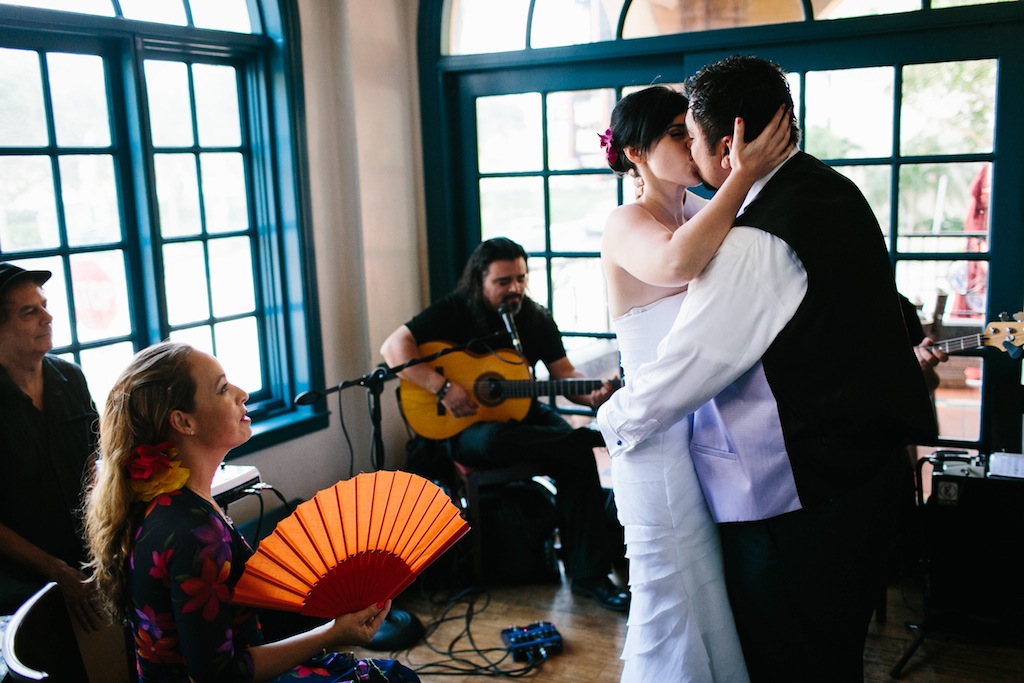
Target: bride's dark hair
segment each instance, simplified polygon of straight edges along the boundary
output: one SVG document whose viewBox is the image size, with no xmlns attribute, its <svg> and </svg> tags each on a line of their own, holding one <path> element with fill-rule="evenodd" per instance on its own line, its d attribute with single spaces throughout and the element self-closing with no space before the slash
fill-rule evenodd
<svg viewBox="0 0 1024 683">
<path fill-rule="evenodd" d="M 609 167 L 618 174 L 625 174 L 631 170 L 636 172 L 636 167 L 627 157 L 623 150 L 629 146 L 639 153 L 646 153 L 655 142 L 663 136 L 676 118 L 687 111 L 688 99 L 681 93 L 665 85 L 655 85 L 632 93 L 620 99 L 612 111 L 611 117 L 612 149 L 615 155 L 609 154 Z"/>
</svg>

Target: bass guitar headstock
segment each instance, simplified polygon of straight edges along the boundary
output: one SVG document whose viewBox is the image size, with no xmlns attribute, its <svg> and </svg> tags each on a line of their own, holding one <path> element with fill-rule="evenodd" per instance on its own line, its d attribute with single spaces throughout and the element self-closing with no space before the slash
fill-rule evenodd
<svg viewBox="0 0 1024 683">
<path fill-rule="evenodd" d="M 1024 343 L 1024 312 L 1018 312 L 1011 318 L 1004 312 L 999 315 L 999 320 L 988 323 L 983 334 L 984 344 L 1007 352 L 1011 358 L 1020 359 L 1024 354 L 1024 349 L 1021 348 Z"/>
</svg>

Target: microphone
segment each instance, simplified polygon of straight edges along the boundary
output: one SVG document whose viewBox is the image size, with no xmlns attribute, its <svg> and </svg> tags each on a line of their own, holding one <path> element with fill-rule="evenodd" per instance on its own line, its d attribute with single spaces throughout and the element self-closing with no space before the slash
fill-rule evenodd
<svg viewBox="0 0 1024 683">
<path fill-rule="evenodd" d="M 498 307 L 497 311 L 503 322 L 507 332 L 511 339 L 514 348 L 520 357 L 525 359 L 521 342 L 514 320 L 512 307 L 506 304 L 503 304 Z"/>
<path fill-rule="evenodd" d="M 321 399 L 324 393 L 312 389 L 311 391 L 302 392 L 294 397 L 293 403 L 297 405 L 310 405 L 315 403 Z"/>
</svg>

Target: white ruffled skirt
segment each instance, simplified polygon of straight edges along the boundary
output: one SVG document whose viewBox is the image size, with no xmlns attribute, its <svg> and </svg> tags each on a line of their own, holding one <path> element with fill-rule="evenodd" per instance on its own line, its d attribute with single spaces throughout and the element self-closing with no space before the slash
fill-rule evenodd
<svg viewBox="0 0 1024 683">
<path fill-rule="evenodd" d="M 747 682 L 748 678 L 725 587 L 719 539 L 688 454 L 689 424 L 686 420 L 669 431 L 612 460 L 612 476 L 618 516 L 625 529 L 631 597 L 626 640 L 621 657 L 624 661 L 621 683 L 648 683 L 655 680 L 676 683 Z"/>
</svg>

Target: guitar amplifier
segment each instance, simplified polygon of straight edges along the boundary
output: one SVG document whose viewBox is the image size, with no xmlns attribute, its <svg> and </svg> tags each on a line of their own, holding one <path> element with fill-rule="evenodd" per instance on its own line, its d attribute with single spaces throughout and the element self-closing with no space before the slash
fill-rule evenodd
<svg viewBox="0 0 1024 683">
<path fill-rule="evenodd" d="M 1024 612 L 1024 586 L 1019 577 L 1020 540 L 1024 535 L 1024 480 L 992 478 L 970 474 L 965 476 L 954 469 L 956 473 L 936 472 L 932 474 L 931 487 L 932 493 L 923 509 L 924 563 L 930 612 L 965 623 L 992 625 L 1009 634 L 1024 635 L 1021 616 Z"/>
</svg>

